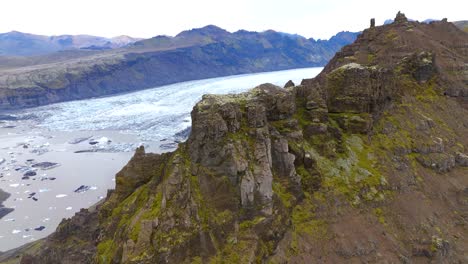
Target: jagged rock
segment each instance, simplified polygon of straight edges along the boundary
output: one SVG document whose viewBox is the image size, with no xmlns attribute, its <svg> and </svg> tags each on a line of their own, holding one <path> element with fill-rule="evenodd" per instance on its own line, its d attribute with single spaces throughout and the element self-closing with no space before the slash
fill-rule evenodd
<svg viewBox="0 0 468 264">
<path fill-rule="evenodd" d="M 254 128 L 258 128 L 263 127 L 265 126 L 267 122 L 266 111 L 265 106 L 261 105 L 253 104 L 246 106 L 247 110 L 247 119 L 249 127 Z"/>
<path fill-rule="evenodd" d="M 422 51 L 424 52 L 414 53 L 410 56 L 404 57 L 400 65 L 403 67 L 402 72 L 407 74 L 411 74 L 419 83 L 424 83 L 428 81 L 433 77 L 437 70 L 434 63 L 435 57 L 433 53 Z"/>
<path fill-rule="evenodd" d="M 355 133 L 360 133 L 365 134 L 369 132 L 372 126 L 372 120 L 370 116 L 368 115 L 338 115 L 333 117 L 333 118 L 339 125 L 342 129 L 348 132 Z"/>
<path fill-rule="evenodd" d="M 159 169 L 161 162 L 165 162 L 167 158 L 165 155 L 151 154 L 146 154 L 143 146 L 140 146 L 136 151 L 134 155 L 130 161 L 116 176 L 116 181 L 117 185 L 115 191 L 119 193 L 123 196 L 131 192 L 144 183 L 148 181 L 148 179 L 154 176 L 150 173 L 154 170 Z"/>
<path fill-rule="evenodd" d="M 394 86 L 394 77 L 392 72 L 383 69 L 379 69 L 372 67 L 368 67 L 355 63 L 349 63 L 338 68 L 331 72 L 327 77 L 328 105 L 329 112 L 344 113 L 371 113 L 382 110 L 387 104 L 388 99 L 394 96 L 398 91 Z M 376 83 L 374 80 L 378 80 Z"/>
<path fill-rule="evenodd" d="M 394 20 L 394 23 L 399 24 L 403 23 L 408 22 L 408 20 L 405 15 L 406 14 L 404 14 L 399 11 L 396 16 Z"/>
<path fill-rule="evenodd" d="M 460 152 L 457 152 L 455 158 L 456 162 L 459 166 L 468 167 L 468 155 L 465 154 Z"/>
<path fill-rule="evenodd" d="M 327 133 L 328 129 L 328 128 L 327 124 L 315 122 L 317 123 L 310 124 L 305 127 L 304 132 L 304 136 L 308 138 L 312 137 L 314 135 L 324 134 Z"/>
<path fill-rule="evenodd" d="M 430 129 L 435 127 L 435 123 L 432 119 L 427 117 L 423 117 L 423 119 L 419 120 L 419 121 L 416 125 L 416 129 L 423 131 L 425 131 L 430 130 Z"/>
<path fill-rule="evenodd" d="M 315 101 L 310 100 L 310 102 L 309 100 L 306 104 L 306 109 L 309 110 L 313 110 L 319 108 L 318 102 L 317 104 Z"/>
<path fill-rule="evenodd" d="M 430 153 L 443 153 L 445 150 L 445 146 L 444 142 L 441 138 L 437 137 L 436 137 L 430 141 L 417 143 L 414 150 L 413 151 L 417 153 L 427 154 Z"/>
<path fill-rule="evenodd" d="M 418 156 L 417 159 L 423 166 L 433 169 L 438 172 L 442 173 L 450 171 L 454 166 L 455 168 L 455 157 L 452 155 L 444 153 L 429 153 L 431 154 L 422 155 Z"/>
<path fill-rule="evenodd" d="M 266 109 L 267 120 L 272 121 L 286 119 L 292 116 L 296 109 L 295 98 L 294 93 L 284 90 L 277 86 L 270 84 L 262 84 L 253 90 L 254 93 L 258 93 L 258 101 L 262 103 Z"/>
<path fill-rule="evenodd" d="M 291 80 L 289 80 L 284 86 L 284 88 L 294 87 L 295 85 L 293 81 Z"/>
</svg>

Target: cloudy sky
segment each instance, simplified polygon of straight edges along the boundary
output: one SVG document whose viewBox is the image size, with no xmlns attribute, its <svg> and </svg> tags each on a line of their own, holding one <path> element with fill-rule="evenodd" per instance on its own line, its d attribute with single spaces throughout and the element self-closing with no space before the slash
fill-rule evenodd
<svg viewBox="0 0 468 264">
<path fill-rule="evenodd" d="M 0 0 L 0 33 L 14 30 L 31 33 L 48 35 L 71 34 L 85 34 L 109 37 L 120 35 L 127 35 L 145 38 L 163 34 L 172 36 L 183 30 L 214 24 L 232 32 L 241 29 L 256 31 L 272 29 L 289 33 L 295 33 L 308 37 L 327 39 L 341 30 L 358 31 L 368 27 L 370 18 L 375 17 L 378 25 L 388 18 L 393 18 L 400 9 L 408 17 L 418 20 L 429 18 L 440 19 L 447 17 L 449 21 L 468 20 L 468 0 L 421 1 L 403 0 L 388 0 L 384 1 L 370 0 L 231 0 L 66 0 Z"/>
</svg>

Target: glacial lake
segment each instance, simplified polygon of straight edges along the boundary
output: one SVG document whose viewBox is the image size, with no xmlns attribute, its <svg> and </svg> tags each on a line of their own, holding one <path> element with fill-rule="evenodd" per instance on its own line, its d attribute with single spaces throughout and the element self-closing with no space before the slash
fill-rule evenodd
<svg viewBox="0 0 468 264">
<path fill-rule="evenodd" d="M 161 152 L 173 150 L 177 145 L 176 141 L 184 139 L 180 132 L 187 131 L 191 124 L 190 113 L 193 107 L 201 98 L 203 94 L 227 94 L 244 92 L 260 84 L 268 82 L 282 87 L 289 79 L 299 85 L 302 79 L 315 77 L 323 68 L 318 67 L 231 76 L 178 83 L 115 96 L 66 102 L 8 113 L 19 118 L 15 121 L 0 121 L 0 188 L 12 195 L 2 204 L 15 210 L 0 219 L 0 251 L 5 251 L 44 237 L 52 233 L 63 218 L 71 217 L 82 208 L 90 207 L 105 197 L 108 189 L 115 188 L 115 174 L 128 162 L 137 146 L 144 144 L 148 152 Z M 54 165 L 49 167 L 40 166 L 36 164 Z"/>
</svg>

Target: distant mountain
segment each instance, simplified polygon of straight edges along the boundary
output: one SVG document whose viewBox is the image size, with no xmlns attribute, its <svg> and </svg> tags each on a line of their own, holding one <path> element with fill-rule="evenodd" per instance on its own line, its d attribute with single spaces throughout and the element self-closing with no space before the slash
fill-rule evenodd
<svg viewBox="0 0 468 264">
<path fill-rule="evenodd" d="M 437 21 L 441 21 L 437 19 L 426 19 L 420 22 L 422 23 L 426 23 L 426 24 Z M 388 19 L 384 21 L 384 25 L 392 24 L 395 21 L 392 19 Z M 418 21 L 413 19 L 408 19 L 408 21 L 413 22 Z"/>
<path fill-rule="evenodd" d="M 232 33 L 212 25 L 205 27 L 184 31 L 173 37 L 161 36 L 139 41 L 122 48 L 107 50 L 105 45 L 90 46 L 91 41 L 73 42 L 83 49 L 62 51 L 41 56 L 25 57 L 0 57 L 0 109 L 10 109 L 36 106 L 55 102 L 93 97 L 131 91 L 184 81 L 230 75 L 318 66 L 323 66 L 341 47 L 354 41 L 359 33 L 340 32 L 329 40 L 316 40 L 270 30 L 263 32 L 253 32 L 242 30 Z M 36 41 L 38 50 L 44 42 Z"/>
<path fill-rule="evenodd" d="M 468 32 L 468 20 L 464 20 L 460 21 L 453 21 L 452 23 L 456 25 L 457 27 L 466 32 Z M 428 24 L 428 23 L 440 21 L 441 20 L 433 19 L 427 19 L 423 21 L 420 23 L 424 23 Z M 387 19 L 386 21 L 385 19 L 384 25 L 387 25 L 393 23 L 393 19 Z M 408 21 L 414 21 L 416 20 L 408 19 Z"/>
<path fill-rule="evenodd" d="M 468 20 L 465 20 L 461 21 L 456 21 L 451 23 L 453 23 L 459 28 L 466 32 L 468 32 Z"/>
<path fill-rule="evenodd" d="M 26 56 L 41 55 L 65 50 L 76 49 L 109 49 L 122 47 L 142 39 L 133 38 L 126 36 L 120 36 L 113 38 L 108 38 L 86 35 L 71 35 L 49 36 L 36 35 L 15 31 L 0 34 L 0 56 L 4 55 L 13 56 Z"/>
</svg>

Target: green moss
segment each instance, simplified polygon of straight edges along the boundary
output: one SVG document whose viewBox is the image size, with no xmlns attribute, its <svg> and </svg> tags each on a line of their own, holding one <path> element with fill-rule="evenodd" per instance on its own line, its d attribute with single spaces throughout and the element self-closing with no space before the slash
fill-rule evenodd
<svg viewBox="0 0 468 264">
<path fill-rule="evenodd" d="M 279 120 L 277 121 L 273 121 L 269 123 L 274 127 L 282 134 L 287 134 L 295 131 L 289 127 L 288 126 L 288 120 Z"/>
<path fill-rule="evenodd" d="M 145 211 L 142 217 L 144 219 L 154 219 L 159 216 L 161 208 L 162 202 L 163 194 L 162 190 L 159 190 L 156 194 L 153 199 L 153 202 L 151 207 L 149 210 Z"/>
<path fill-rule="evenodd" d="M 383 193 L 379 191 L 379 187 L 386 184 L 385 178 L 381 174 L 376 162 L 374 151 L 369 145 L 364 144 L 361 138 L 358 135 L 344 136 L 344 145 L 346 149 L 346 153 L 342 154 L 338 158 L 334 160 L 321 156 L 312 148 L 308 146 L 308 151 L 317 162 L 317 166 L 323 177 L 323 187 L 324 187 L 338 194 L 342 194 L 355 204 L 359 203 L 361 199 L 368 200 L 379 200 L 383 199 Z"/>
<path fill-rule="evenodd" d="M 234 217 L 233 213 L 229 210 L 224 210 L 224 211 L 217 213 L 215 213 L 213 218 L 212 219 L 213 222 L 217 225 L 223 225 L 232 221 Z"/>
<path fill-rule="evenodd" d="M 151 258 L 150 257 L 146 251 L 137 256 L 131 258 L 131 262 L 136 263 L 140 263 L 144 262 L 145 259 L 146 261 Z"/>
<path fill-rule="evenodd" d="M 313 193 L 320 185 L 322 180 L 319 174 L 311 174 L 307 169 L 306 170 L 302 164 L 301 166 L 297 166 L 296 169 L 297 174 L 301 177 L 301 184 L 303 188 L 304 191 Z"/>
<path fill-rule="evenodd" d="M 197 230 L 181 230 L 176 228 L 172 228 L 169 232 L 162 232 L 157 234 L 159 235 L 155 238 L 158 242 L 158 246 L 159 245 L 169 246 L 169 248 L 162 247 L 158 249 L 160 252 L 164 252 L 168 251 L 172 248 L 174 248 L 185 243 L 187 241 L 197 233 L 198 233 Z"/>
<path fill-rule="evenodd" d="M 427 82 L 423 84 L 418 84 L 413 80 L 405 81 L 408 82 L 413 82 L 412 86 L 417 87 L 416 95 L 416 99 L 419 101 L 426 103 L 431 103 L 439 99 L 440 97 L 438 93 L 436 92 L 435 87 L 435 83 L 436 83 L 434 79 L 432 79 Z"/>
<path fill-rule="evenodd" d="M 139 233 L 140 233 L 141 229 L 141 225 L 139 221 L 137 222 L 136 222 L 132 229 L 132 231 L 130 233 L 129 237 L 135 242 L 137 242 Z"/>
<path fill-rule="evenodd" d="M 272 184 L 273 191 L 279 198 L 283 204 L 286 208 L 291 208 L 294 197 L 291 193 L 289 193 L 281 182 L 279 182 L 279 179 L 275 179 Z"/>
<path fill-rule="evenodd" d="M 375 55 L 373 54 L 368 54 L 367 57 L 367 62 L 368 64 L 372 64 L 373 63 L 375 59 Z"/>
<path fill-rule="evenodd" d="M 112 240 L 107 240 L 100 242 L 97 247 L 97 259 L 98 263 L 103 264 L 111 263 L 113 254 L 114 254 L 114 248 L 115 246 Z"/>
<path fill-rule="evenodd" d="M 249 254 L 252 249 L 255 248 L 255 241 L 240 240 L 233 243 L 226 243 L 225 247 L 220 251 L 219 251 L 217 255 L 211 258 L 209 262 L 211 264 L 216 264 L 220 263 L 224 264 L 231 263 L 249 263 L 250 254 Z"/>
<path fill-rule="evenodd" d="M 112 210 L 111 215 L 107 218 L 103 220 L 105 224 L 109 224 L 115 231 L 113 232 L 114 236 L 111 240 L 119 241 L 118 237 L 127 237 L 137 242 L 141 227 L 140 220 L 134 218 L 139 216 L 139 212 L 144 210 L 149 198 L 149 192 L 148 185 L 144 185 L 135 190 L 131 195 L 121 202 Z M 109 243 L 106 239 L 102 246 L 103 248 Z M 118 223 L 114 228 L 112 223 Z M 118 249 L 114 248 L 111 250 L 114 251 Z M 104 261 L 103 263 L 108 263 Z M 103 250 L 100 252 L 104 252 Z"/>
<path fill-rule="evenodd" d="M 192 259 L 190 262 L 192 264 L 203 264 L 202 258 L 198 256 L 193 258 Z"/>
<path fill-rule="evenodd" d="M 398 39 L 398 33 L 393 29 L 392 29 L 388 31 L 385 36 L 385 40 L 388 42 L 391 42 L 397 39 Z"/>
<path fill-rule="evenodd" d="M 336 69 L 330 73 L 326 76 L 327 84 L 327 89 L 329 93 L 330 98 L 335 98 L 345 86 L 345 70 L 343 67 L 339 67 L 341 68 Z"/>
<path fill-rule="evenodd" d="M 315 239 L 326 239 L 328 236 L 328 225 L 326 221 L 315 216 L 315 207 L 310 198 L 310 194 L 306 193 L 306 197 L 301 204 L 294 207 L 291 217 L 293 234 L 292 235 L 291 250 L 296 253 L 298 252 L 298 237 L 300 236 L 307 235 Z"/>
<path fill-rule="evenodd" d="M 443 247 L 444 240 L 443 239 L 436 236 L 432 236 L 432 242 L 430 248 L 431 251 L 435 253 L 436 252 Z"/>
<path fill-rule="evenodd" d="M 259 216 L 251 220 L 247 220 L 240 223 L 239 226 L 240 229 L 247 229 L 251 228 L 260 223 L 264 220 L 265 220 L 265 217 Z"/>
<path fill-rule="evenodd" d="M 374 214 L 377 216 L 378 220 L 381 224 L 386 224 L 382 208 L 375 208 L 374 210 Z"/>
</svg>

